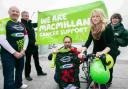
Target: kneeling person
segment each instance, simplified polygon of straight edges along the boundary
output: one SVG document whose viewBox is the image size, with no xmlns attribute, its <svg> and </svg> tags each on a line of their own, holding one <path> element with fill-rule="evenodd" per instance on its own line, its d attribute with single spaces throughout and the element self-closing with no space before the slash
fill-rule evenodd
<svg viewBox="0 0 128 89">
<path fill-rule="evenodd" d="M 64 46 L 59 49 L 58 49 L 54 52 L 51 54 L 50 54 L 48 58 L 51 59 L 52 57 L 52 62 L 51 66 L 53 67 L 54 65 L 56 66 L 54 78 L 57 83 L 58 83 L 60 88 L 65 89 L 69 89 L 69 87 L 72 87 L 74 89 L 78 89 L 80 88 L 79 73 L 80 59 L 78 58 L 78 54 L 81 53 L 77 51 L 77 48 L 71 46 L 72 42 L 72 38 L 68 36 L 65 36 L 63 42 L 64 42 Z"/>
</svg>

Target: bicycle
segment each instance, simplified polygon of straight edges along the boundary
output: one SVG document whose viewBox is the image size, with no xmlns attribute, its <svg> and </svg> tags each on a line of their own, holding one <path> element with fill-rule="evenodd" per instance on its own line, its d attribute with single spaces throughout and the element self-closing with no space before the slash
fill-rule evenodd
<svg viewBox="0 0 128 89">
<path fill-rule="evenodd" d="M 99 84 L 95 82 L 94 81 L 90 74 L 90 67 L 92 62 L 93 64 L 94 60 L 95 59 L 96 59 L 96 55 L 94 54 L 87 54 L 87 53 L 86 51 L 84 57 L 85 61 L 83 62 L 82 69 L 84 72 L 85 78 L 82 78 L 86 80 L 87 85 L 86 89 L 98 89 L 96 88 L 101 89 L 108 89 L 106 85 L 107 84 Z M 103 65 L 106 70 L 106 66 L 104 66 L 111 63 L 106 63 L 105 60 L 106 59 L 105 55 L 102 55 L 97 58 L 98 59 L 100 59 L 103 64 Z M 97 85 L 97 86 L 96 87 L 96 85 Z"/>
</svg>

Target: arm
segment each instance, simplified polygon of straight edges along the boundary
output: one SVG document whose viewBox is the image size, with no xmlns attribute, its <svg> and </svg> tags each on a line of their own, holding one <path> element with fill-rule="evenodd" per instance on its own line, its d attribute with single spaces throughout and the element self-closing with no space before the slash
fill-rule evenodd
<svg viewBox="0 0 128 89">
<path fill-rule="evenodd" d="M 123 24 L 121 22 L 118 27 L 115 27 L 113 31 L 114 31 L 114 36 L 117 37 L 121 37 L 121 36 L 125 29 Z"/>
<path fill-rule="evenodd" d="M 26 29 L 25 31 L 24 35 L 25 34 L 24 38 L 24 42 L 23 49 L 21 52 L 22 55 L 26 54 L 25 53 L 26 48 L 27 49 L 29 38 L 28 40 L 28 35 Z"/>
<path fill-rule="evenodd" d="M 6 39 L 6 37 L 3 33 L 1 36 L 0 34 L 0 42 L 1 46 L 5 49 L 10 53 L 13 55 L 14 55 L 14 58 L 15 56 L 18 60 L 21 56 L 22 58 L 22 55 L 14 49 L 13 49 Z"/>
<path fill-rule="evenodd" d="M 0 22 L 0 45 L 10 53 L 13 54 L 17 51 L 16 50 L 12 48 L 12 47 L 6 39 L 6 27 L 7 23 L 10 18 L 3 18 L 5 19 L 1 19 Z"/>
<path fill-rule="evenodd" d="M 32 23 L 32 25 L 35 29 L 38 25 L 37 23 Z"/>
<path fill-rule="evenodd" d="M 110 52 L 111 48 L 110 50 L 110 47 L 106 47 L 103 51 L 97 52 L 96 55 L 97 57 L 103 54 L 108 54 L 106 53 Z"/>
<path fill-rule="evenodd" d="M 29 39 L 28 40 L 28 35 L 25 35 L 24 38 L 25 39 L 24 42 L 23 50 L 27 50 L 25 49 L 27 48 Z"/>
<path fill-rule="evenodd" d="M 17 50 L 13 49 L 6 39 L 6 35 L 2 34 L 0 36 L 0 42 L 1 46 L 9 52 L 9 53 L 14 54 L 16 51 Z"/>
<path fill-rule="evenodd" d="M 85 48 L 84 47 L 85 50 L 89 47 L 91 43 L 93 38 L 91 32 L 92 31 L 90 31 L 88 39 L 86 42 L 84 46 Z"/>
<path fill-rule="evenodd" d="M 57 53 L 52 53 L 52 59 L 50 63 L 50 67 L 52 68 L 56 67 L 55 66 L 56 57 Z"/>
</svg>

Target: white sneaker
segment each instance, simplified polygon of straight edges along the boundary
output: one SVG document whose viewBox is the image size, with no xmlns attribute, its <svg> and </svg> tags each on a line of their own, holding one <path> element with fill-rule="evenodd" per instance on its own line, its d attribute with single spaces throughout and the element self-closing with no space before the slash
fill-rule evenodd
<svg viewBox="0 0 128 89">
<path fill-rule="evenodd" d="M 22 85 L 19 89 L 26 89 L 28 86 L 29 85 L 23 84 Z"/>
</svg>

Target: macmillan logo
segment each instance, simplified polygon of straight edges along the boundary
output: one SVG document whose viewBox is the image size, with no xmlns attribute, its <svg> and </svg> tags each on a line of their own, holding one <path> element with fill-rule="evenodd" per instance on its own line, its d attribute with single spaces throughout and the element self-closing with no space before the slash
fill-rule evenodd
<svg viewBox="0 0 128 89">
<path fill-rule="evenodd" d="M 24 37 L 24 33 L 14 33 L 10 35 L 13 37 Z"/>
<path fill-rule="evenodd" d="M 72 57 L 68 56 L 65 56 L 61 58 L 60 61 L 63 62 L 70 62 Z"/>
<path fill-rule="evenodd" d="M 63 65 L 59 68 L 63 69 L 66 69 L 74 67 L 74 65 L 72 64 L 66 64 L 64 65 Z"/>
<path fill-rule="evenodd" d="M 25 28 L 21 25 L 14 25 L 13 28 L 19 31 L 23 31 L 24 29 Z"/>
</svg>

